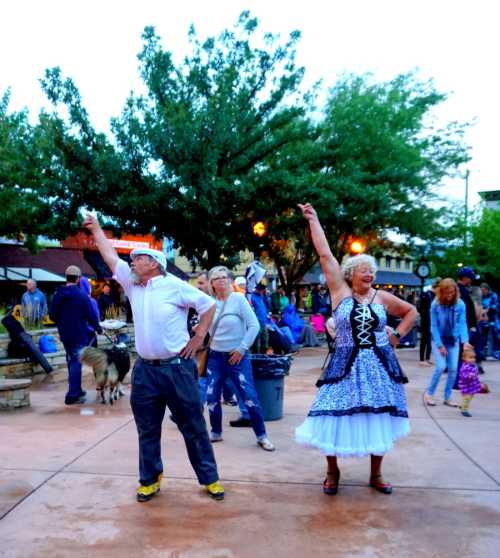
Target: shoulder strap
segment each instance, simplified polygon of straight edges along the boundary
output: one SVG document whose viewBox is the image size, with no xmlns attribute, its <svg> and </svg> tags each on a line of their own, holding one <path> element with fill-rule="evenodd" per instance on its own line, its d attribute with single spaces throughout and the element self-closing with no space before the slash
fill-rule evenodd
<svg viewBox="0 0 500 558">
<path fill-rule="evenodd" d="M 207 348 L 209 348 L 218 326 L 222 317 L 223 317 L 225 306 L 231 295 L 229 295 L 229 296 L 224 302 L 222 306 L 221 311 L 216 321 L 215 321 L 213 330 L 208 343 L 207 344 Z"/>
<path fill-rule="evenodd" d="M 342 298 L 335 307 L 335 308 L 332 309 L 332 316 L 344 301 L 345 300 L 351 298 L 354 300 L 356 299 L 350 295 Z"/>
</svg>

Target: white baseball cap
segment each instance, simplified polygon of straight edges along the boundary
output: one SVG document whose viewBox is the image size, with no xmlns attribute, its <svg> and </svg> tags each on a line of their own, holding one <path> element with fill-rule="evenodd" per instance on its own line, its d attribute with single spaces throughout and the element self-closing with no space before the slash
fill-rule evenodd
<svg viewBox="0 0 500 558">
<path fill-rule="evenodd" d="M 151 257 L 158 262 L 163 270 L 166 271 L 167 269 L 167 263 L 165 254 L 160 251 L 148 248 L 137 248 L 132 251 L 130 255 L 132 259 L 137 256 L 142 255 L 147 255 Z"/>
<path fill-rule="evenodd" d="M 246 280 L 244 277 L 240 276 L 234 279 L 234 283 L 238 286 L 246 285 Z"/>
</svg>

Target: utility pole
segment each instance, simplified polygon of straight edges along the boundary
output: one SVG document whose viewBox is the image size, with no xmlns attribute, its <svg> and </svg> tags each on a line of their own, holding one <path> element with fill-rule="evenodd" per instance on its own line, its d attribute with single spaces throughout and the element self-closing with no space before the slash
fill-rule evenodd
<svg viewBox="0 0 500 558">
<path fill-rule="evenodd" d="M 467 250 L 468 225 L 468 196 L 469 180 L 469 176 L 470 172 L 467 168 L 465 175 L 465 196 L 464 219 L 464 249 Z"/>
</svg>

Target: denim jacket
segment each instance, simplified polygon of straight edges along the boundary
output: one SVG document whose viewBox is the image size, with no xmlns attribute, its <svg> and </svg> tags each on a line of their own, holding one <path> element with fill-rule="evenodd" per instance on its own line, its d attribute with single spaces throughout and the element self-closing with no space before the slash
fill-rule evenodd
<svg viewBox="0 0 500 558">
<path fill-rule="evenodd" d="M 454 306 L 440 305 L 435 298 L 432 303 L 430 312 L 431 316 L 431 331 L 432 339 L 438 347 L 443 346 L 442 336 L 445 332 L 447 321 L 451 320 L 453 326 L 452 333 L 456 340 L 462 343 L 469 343 L 469 338 L 466 319 L 466 306 L 460 298 Z"/>
</svg>

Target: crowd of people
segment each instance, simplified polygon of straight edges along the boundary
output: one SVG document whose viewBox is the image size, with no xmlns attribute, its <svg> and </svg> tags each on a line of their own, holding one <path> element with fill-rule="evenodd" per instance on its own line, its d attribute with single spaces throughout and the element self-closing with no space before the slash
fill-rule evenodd
<svg viewBox="0 0 500 558">
<path fill-rule="evenodd" d="M 415 305 L 373 285 L 377 269 L 375 259 L 365 254 L 348 258 L 340 264 L 333 255 L 314 208 L 309 204 L 299 205 L 308 225 L 327 285 L 315 285 L 305 297 L 304 306 L 312 311 L 308 320 L 297 311 L 296 301 L 280 286 L 271 293 L 262 281 L 246 281 L 244 277 L 233 278 L 229 269 L 220 265 L 197 275 L 195 287 L 167 273 L 164 253 L 148 248 L 132 250 L 129 264 L 120 259 L 95 217 L 88 215 L 83 224 L 93 235 L 97 248 L 127 297 L 135 326 L 136 359 L 131 378 L 131 405 L 139 439 L 139 475 L 138 502 L 148 501 L 159 492 L 162 475 L 161 442 L 162 423 L 167 406 L 185 441 L 188 456 L 199 481 L 214 500 L 224 499 L 212 445 L 223 441 L 223 403 L 239 406 L 240 418 L 230 421 L 230 427 L 252 427 L 258 446 L 269 453 L 276 449 L 268 435 L 253 378 L 250 354 L 289 354 L 304 346 L 317 346 L 325 334 L 331 342 L 329 363 L 317 384 L 319 389 L 305 420 L 295 429 L 296 442 L 317 448 L 327 459 L 323 490 L 326 495 L 337 494 L 340 481 L 339 457 L 370 456 L 369 485 L 379 492 L 390 495 L 392 487 L 382 474 L 383 458 L 396 441 L 410 433 L 404 384 L 408 381 L 396 358 L 395 348 L 413 328 L 418 315 Z M 471 397 L 485 388 L 479 379 L 485 357 L 500 357 L 498 297 L 485 282 L 475 289 L 472 284 L 478 278 L 470 267 L 462 267 L 455 282 L 452 278 L 436 279 L 429 290 L 420 296 L 420 366 L 435 366 L 423 400 L 430 406 L 436 405 L 436 392 L 442 376 L 447 373 L 442 403 L 459 408 L 463 416 L 470 417 Z M 65 402 L 68 406 L 86 402 L 79 352 L 86 346 L 97 343 L 97 335 L 114 302 L 109 283 L 95 301 L 90 284 L 75 265 L 66 269 L 66 285 L 57 289 L 49 308 L 45 296 L 30 279 L 22 299 L 22 313 L 27 319 L 39 320 L 48 313 L 57 327 L 66 352 L 69 379 Z M 205 348 L 209 357 L 202 376 L 195 360 Z M 459 388 L 463 397 L 460 405 L 452 400 L 452 390 Z M 208 405 L 209 431 L 203 416 L 203 405 Z M 396 318 L 395 327 L 390 327 L 389 317 Z"/>
</svg>

